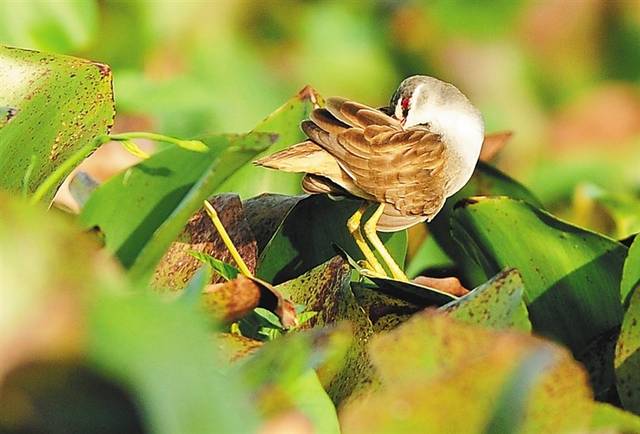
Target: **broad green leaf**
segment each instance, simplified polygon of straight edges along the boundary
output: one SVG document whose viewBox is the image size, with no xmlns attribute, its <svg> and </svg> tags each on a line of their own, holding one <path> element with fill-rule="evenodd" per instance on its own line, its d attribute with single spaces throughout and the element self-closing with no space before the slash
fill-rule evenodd
<svg viewBox="0 0 640 434">
<path fill-rule="evenodd" d="M 463 199 L 474 196 L 506 196 L 525 201 L 535 206 L 542 208 L 541 204 L 536 197 L 521 184 L 487 163 L 479 162 L 472 177 L 465 187 L 453 196 L 447 199 L 444 207 L 432 222 L 428 224 L 430 232 L 447 255 L 453 259 L 457 266 L 461 268 L 462 273 L 470 288 L 484 283 L 488 277 L 479 269 L 477 265 L 466 260 L 466 255 L 459 247 L 452 238 L 450 221 L 455 205 Z"/>
<path fill-rule="evenodd" d="M 564 432 L 586 428 L 593 403 L 585 372 L 573 359 L 567 350 L 537 338 L 517 332 L 492 330 L 460 322 L 440 313 L 426 311 L 413 316 L 410 320 L 389 332 L 373 337 L 369 346 L 369 352 L 376 369 L 382 379 L 381 387 L 372 389 L 366 399 L 351 403 L 342 411 L 341 420 L 345 433 L 390 433 L 437 432 L 473 433 L 494 432 L 547 433 Z"/>
<path fill-rule="evenodd" d="M 524 297 L 534 331 L 557 339 L 578 353 L 599 335 L 620 324 L 623 316 L 619 290 L 622 267 L 627 250 L 625 246 L 604 236 L 570 225 L 524 202 L 503 197 L 493 198 L 478 197 L 466 200 L 452 212 L 452 233 L 460 248 L 467 256 L 467 261 L 476 261 L 487 278 L 507 267 L 517 268 L 521 274 L 524 282 Z"/>
<path fill-rule="evenodd" d="M 423 309 L 424 305 L 416 304 L 411 302 L 380 291 L 376 285 L 362 282 L 351 282 L 352 291 L 358 304 L 364 311 L 372 325 L 375 333 L 392 329 L 406 320 L 415 313 Z"/>
<path fill-rule="evenodd" d="M 209 323 L 201 314 L 185 303 L 167 303 L 154 294 L 144 292 L 130 295 L 103 293 L 93 301 L 88 316 L 88 361 L 100 372 L 122 384 L 136 397 L 137 404 L 150 431 L 157 433 L 253 432 L 257 425 L 257 417 L 239 377 L 223 365 L 215 350 L 209 334 Z"/>
<path fill-rule="evenodd" d="M 34 207 L 5 193 L 0 193 L 0 296 L 0 353 L 13 356 L 0 358 L 0 378 L 6 374 L 6 370 L 20 363 L 51 356 L 58 360 L 77 355 L 81 350 L 81 343 L 85 328 L 83 319 L 86 301 L 95 294 L 96 288 L 108 282 L 119 282 L 121 277 L 115 263 L 100 253 L 98 244 L 86 234 L 56 213 L 48 213 L 40 206 Z M 47 324 L 46 333 L 42 334 L 43 324 Z"/>
<path fill-rule="evenodd" d="M 616 346 L 614 362 L 618 394 L 625 409 L 629 410 L 640 415 L 640 290 L 636 289 L 630 298 L 629 306 L 625 314 L 620 333 Z"/>
<path fill-rule="evenodd" d="M 627 301 L 627 299 L 634 290 L 636 288 L 640 285 L 640 238 L 636 236 L 628 251 L 627 257 L 624 264 L 620 289 L 621 297 L 623 301 Z"/>
<path fill-rule="evenodd" d="M 363 255 L 357 247 L 345 224 L 363 202 L 349 199 L 333 200 L 325 195 L 312 195 L 298 201 L 289 212 L 267 245 L 261 253 L 256 274 L 263 279 L 277 284 L 295 278 L 335 256 L 336 252 L 333 246 L 337 245 L 343 249 L 351 256 L 357 259 L 362 259 Z M 407 245 L 406 230 L 390 234 L 379 234 L 392 255 L 401 267 L 404 263 Z M 362 219 L 366 221 L 369 214 Z"/>
<path fill-rule="evenodd" d="M 86 156 L 94 145 L 96 137 L 106 134 L 113 123 L 114 113 L 111 71 L 107 65 L 65 56 L 52 55 L 0 46 L 0 106 L 10 108 L 12 112 L 6 112 L 0 125 L 0 188 L 15 192 L 23 191 L 23 182 L 26 182 L 25 191 L 32 192 L 59 166 L 81 149 L 87 149 Z M 50 201 L 65 176 L 61 176 L 58 185 L 53 185 L 42 199 Z M 67 167 L 63 175 L 68 174 L 74 167 Z M 28 170 L 31 174 L 26 181 L 24 175 Z"/>
<path fill-rule="evenodd" d="M 299 124 L 308 117 L 310 113 L 317 105 L 320 98 L 314 90 L 306 86 L 299 94 L 292 98 L 270 115 L 256 127 L 253 131 L 273 135 L 273 144 L 254 158 L 256 159 L 277 152 L 306 139 L 306 135 L 301 131 Z M 247 163 L 221 185 L 218 191 L 223 192 L 233 192 L 245 199 L 264 193 L 298 194 L 302 192 L 301 185 L 302 174 L 280 172 L 255 166 L 251 163 Z"/>
<path fill-rule="evenodd" d="M 516 269 L 504 270 L 484 284 L 476 288 L 468 294 L 442 307 L 441 310 L 448 312 L 452 317 L 460 321 L 498 329 L 509 328 L 514 328 L 524 331 L 531 331 L 531 326 L 526 308 L 523 301 L 524 287 L 520 274 Z"/>
<path fill-rule="evenodd" d="M 137 278 L 146 278 L 153 272 L 153 268 L 184 227 L 188 220 L 202 205 L 203 200 L 211 196 L 224 180 L 233 174 L 234 170 L 253 158 L 257 153 L 271 143 L 271 138 L 261 133 L 241 136 L 219 135 L 203 139 L 211 149 L 206 153 L 196 153 L 177 148 L 168 148 L 111 179 L 96 190 L 84 207 L 79 221 L 87 228 L 99 227 L 105 235 L 107 249 L 115 254 L 125 267 L 130 268 L 133 276 Z"/>
</svg>

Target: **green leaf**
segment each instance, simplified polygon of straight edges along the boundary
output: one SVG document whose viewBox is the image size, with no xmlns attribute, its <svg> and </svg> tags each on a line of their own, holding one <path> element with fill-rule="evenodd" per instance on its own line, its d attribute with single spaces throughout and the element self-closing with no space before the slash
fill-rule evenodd
<svg viewBox="0 0 640 434">
<path fill-rule="evenodd" d="M 232 432 L 252 432 L 257 427 L 257 417 L 239 377 L 224 366 L 216 353 L 208 331 L 208 321 L 188 303 L 166 303 L 154 294 L 143 293 L 126 296 L 108 293 L 104 293 L 93 301 L 89 314 L 88 354 L 89 362 L 107 376 L 126 386 L 134 395 L 150 431 L 159 433 Z"/>
<path fill-rule="evenodd" d="M 239 274 L 239 270 L 235 267 L 222 261 L 215 258 L 205 253 L 196 251 L 190 251 L 189 254 L 210 267 L 214 271 L 216 272 L 226 280 L 228 281 L 236 278 Z"/>
<path fill-rule="evenodd" d="M 258 277 L 276 284 L 295 278 L 335 256 L 336 252 L 333 245 L 341 247 L 351 256 L 357 259 L 362 259 L 363 255 L 357 247 L 345 224 L 363 202 L 349 199 L 333 200 L 325 195 L 313 195 L 298 201 L 288 213 L 267 245 L 261 253 L 256 273 Z M 404 263 L 407 245 L 406 230 L 390 234 L 381 234 L 381 238 L 389 251 L 401 267 Z M 365 221 L 373 210 L 371 209 L 363 219 Z"/>
<path fill-rule="evenodd" d="M 488 278 L 477 265 L 466 260 L 466 256 L 451 237 L 450 222 L 454 207 L 459 201 L 472 196 L 506 196 L 527 202 L 537 207 L 542 208 L 541 204 L 537 198 L 521 184 L 487 163 L 479 162 L 470 181 L 458 193 L 447 199 L 444 207 L 432 222 L 428 224 L 430 232 L 447 255 L 454 260 L 457 266 L 461 268 L 462 274 L 466 279 L 470 288 L 484 283 Z"/>
<path fill-rule="evenodd" d="M 95 142 L 96 137 L 104 135 L 113 124 L 114 112 L 111 71 L 106 65 L 66 56 L 52 55 L 0 46 L 0 106 L 11 108 L 11 112 L 6 111 L 0 126 L 0 188 L 15 192 L 23 191 L 24 174 L 31 169 L 25 191 L 32 193 L 59 166 L 79 151 L 83 150 L 82 157 L 87 156 L 99 143 Z M 68 166 L 43 197 L 43 201 L 50 201 L 67 174 L 80 162 L 81 158 Z M 30 164 L 33 157 L 35 164 Z"/>
<path fill-rule="evenodd" d="M 452 218 L 452 233 L 459 246 L 465 253 L 468 261 L 475 261 L 487 277 L 492 275 L 507 267 L 517 268 L 521 274 L 524 282 L 524 297 L 535 332 L 558 339 L 578 353 L 595 338 L 621 323 L 622 311 L 619 288 L 623 262 L 627 248 L 620 243 L 595 233 L 570 225 L 524 202 L 505 198 L 479 198 L 467 199 L 454 210 Z"/>
<path fill-rule="evenodd" d="M 434 311 L 424 311 L 413 316 L 410 320 L 391 331 L 372 338 L 368 349 L 374 365 L 382 380 L 382 385 L 371 388 L 366 399 L 350 402 L 341 412 L 341 423 L 346 433 L 383 433 L 446 432 L 475 433 L 488 432 L 549 433 L 579 431 L 587 425 L 593 404 L 585 372 L 566 349 L 525 334 L 512 331 L 493 330 L 459 322 L 448 316 Z M 452 413 L 465 417 L 451 417 Z"/>
<path fill-rule="evenodd" d="M 531 331 L 531 326 L 526 308 L 523 301 L 524 287 L 520 274 L 515 268 L 501 272 L 486 283 L 475 289 L 468 294 L 442 307 L 441 310 L 448 312 L 452 317 L 463 322 L 480 325 L 497 329 L 514 328 L 524 331 Z"/>
<path fill-rule="evenodd" d="M 640 237 L 636 236 L 628 251 L 627 257 L 624 264 L 620 289 L 621 297 L 623 301 L 626 301 L 629 296 L 640 283 Z"/>
<path fill-rule="evenodd" d="M 107 249 L 115 254 L 125 267 L 130 268 L 133 278 L 147 278 L 168 247 L 184 227 L 187 221 L 202 205 L 203 200 L 212 195 L 224 180 L 234 173 L 235 169 L 253 158 L 261 150 L 271 143 L 271 138 L 263 133 L 239 136 L 218 135 L 203 139 L 211 149 L 206 153 L 196 153 L 177 148 L 168 148 L 111 179 L 96 190 L 84 207 L 80 217 L 81 224 L 89 228 L 98 226 L 105 235 Z"/>
<path fill-rule="evenodd" d="M 618 394 L 625 409 L 632 411 L 637 414 L 640 414 L 640 307 L 640 290 L 636 289 L 630 298 L 629 306 L 624 316 L 620 333 L 616 346 L 614 362 Z"/>
<path fill-rule="evenodd" d="M 320 98 L 313 89 L 306 87 L 297 95 L 288 101 L 257 126 L 253 131 L 273 135 L 273 144 L 258 155 L 255 159 L 277 152 L 297 143 L 306 140 L 306 136 L 299 127 L 300 123 L 308 117 Z M 302 192 L 301 187 L 302 174 L 280 172 L 255 166 L 251 163 L 247 163 L 225 182 L 220 186 L 219 192 L 233 192 L 245 199 L 264 193 L 298 194 Z"/>
<path fill-rule="evenodd" d="M 249 357 L 240 361 L 240 371 L 247 384 L 272 408 L 276 407 L 281 411 L 291 406 L 304 414 L 313 424 L 315 433 L 340 433 L 335 407 L 322 386 L 314 370 L 318 370 L 321 377 L 333 374 L 341 368 L 352 339 L 351 327 L 344 322 L 332 327 L 319 328 L 286 336 L 266 343 Z M 264 390 L 270 392 L 265 395 Z"/>
</svg>

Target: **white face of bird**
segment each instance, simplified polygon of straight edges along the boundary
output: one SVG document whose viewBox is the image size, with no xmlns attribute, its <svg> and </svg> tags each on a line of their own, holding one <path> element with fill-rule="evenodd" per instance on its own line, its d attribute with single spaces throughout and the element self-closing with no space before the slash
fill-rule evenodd
<svg viewBox="0 0 640 434">
<path fill-rule="evenodd" d="M 484 138 L 484 124 L 481 114 L 471 103 L 455 86 L 431 77 L 423 76 L 414 76 L 403 81 L 392 98 L 392 105 L 395 117 L 400 120 L 405 128 L 422 126 L 441 136 L 451 154 L 458 162 L 461 171 L 470 174 L 477 161 Z M 465 174 L 460 182 L 468 180 Z"/>
</svg>

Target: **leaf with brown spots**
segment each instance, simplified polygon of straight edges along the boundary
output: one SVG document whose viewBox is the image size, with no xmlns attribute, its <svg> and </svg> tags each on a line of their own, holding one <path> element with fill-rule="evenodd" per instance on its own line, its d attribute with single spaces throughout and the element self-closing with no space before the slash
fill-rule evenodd
<svg viewBox="0 0 640 434">
<path fill-rule="evenodd" d="M 30 175 L 26 181 L 25 191 L 31 193 L 58 167 L 77 151 L 86 146 L 92 146 L 96 137 L 107 134 L 113 123 L 115 113 L 112 86 L 112 75 L 108 66 L 68 56 L 45 54 L 39 52 L 0 46 L 0 106 L 4 107 L 0 111 L 0 188 L 17 193 L 22 191 L 26 173 L 30 170 Z M 47 202 L 52 199 L 58 186 L 48 191 L 43 200 Z M 73 167 L 71 165 L 60 179 L 60 184 Z"/>
<path fill-rule="evenodd" d="M 593 405 L 584 370 L 572 358 L 569 352 L 558 346 L 534 337 L 511 331 L 496 331 L 462 323 L 434 311 L 425 311 L 393 330 L 374 337 L 368 348 L 377 371 L 382 379 L 382 387 L 370 392 L 366 399 L 350 402 L 341 412 L 341 422 L 345 433 L 359 434 L 433 432 L 478 433 L 495 432 L 553 433 L 573 429 L 586 428 Z"/>
<path fill-rule="evenodd" d="M 373 333 L 373 327 L 365 312 L 358 304 L 349 284 L 352 271 L 341 257 L 334 257 L 329 261 L 316 267 L 297 278 L 275 287 L 280 290 L 295 303 L 305 305 L 307 309 L 318 313 L 306 323 L 302 328 L 320 327 L 344 320 L 350 321 L 354 330 L 354 341 L 346 356 L 344 368 L 329 381 L 325 381 L 325 386 L 333 401 L 337 404 L 354 393 L 362 390 L 373 381 L 370 364 L 366 355 L 365 346 L 368 339 Z"/>
<path fill-rule="evenodd" d="M 189 253 L 195 251 L 202 252 L 226 263 L 233 264 L 233 260 L 231 255 L 204 209 L 201 209 L 189 219 L 185 228 L 177 239 L 172 243 L 155 270 L 153 285 L 160 290 L 179 290 L 183 288 L 198 268 L 202 266 L 202 262 Z M 252 273 L 255 272 L 257 257 L 257 245 L 251 229 L 245 218 L 242 204 L 238 196 L 234 194 L 216 195 L 209 199 L 238 251 Z M 215 272 L 211 283 L 224 282 L 223 278 Z"/>
<path fill-rule="evenodd" d="M 261 293 L 261 289 L 255 282 L 241 275 L 234 279 L 229 281 L 206 286 L 202 295 L 202 303 L 205 310 L 211 314 L 218 320 L 225 323 L 234 322 L 248 314 L 259 305 Z"/>
<path fill-rule="evenodd" d="M 351 287 L 358 304 L 365 312 L 372 324 L 375 333 L 392 329 L 403 322 L 410 318 L 410 316 L 424 308 L 424 306 L 415 304 L 379 291 L 376 286 L 357 282 L 352 282 Z"/>
<path fill-rule="evenodd" d="M 518 270 L 510 269 L 499 273 L 490 280 L 459 299 L 442 307 L 441 310 L 447 312 L 455 319 L 471 324 L 475 324 L 496 329 L 515 328 L 524 331 L 531 331 L 531 326 L 525 305 L 523 301 L 524 285 Z"/>
<path fill-rule="evenodd" d="M 280 225 L 288 213 L 298 201 L 305 197 L 303 196 L 289 196 L 277 194 L 270 194 L 266 193 L 250 199 L 243 201 L 243 208 L 249 225 L 256 238 L 259 253 L 261 253 Z"/>
<path fill-rule="evenodd" d="M 614 363 L 619 397 L 625 409 L 632 411 L 638 415 L 640 412 L 640 290 L 636 289 L 631 296 L 629 306 L 625 314 L 620 333 L 616 346 Z"/>
</svg>

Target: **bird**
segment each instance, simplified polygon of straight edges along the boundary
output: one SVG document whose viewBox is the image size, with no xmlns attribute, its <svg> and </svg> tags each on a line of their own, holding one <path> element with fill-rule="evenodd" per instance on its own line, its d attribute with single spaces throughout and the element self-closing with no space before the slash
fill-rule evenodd
<svg viewBox="0 0 640 434">
<path fill-rule="evenodd" d="M 287 172 L 304 173 L 302 188 L 306 193 L 361 198 L 363 203 L 347 222 L 347 227 L 365 258 L 364 264 L 371 275 L 408 281 L 407 277 L 391 256 L 378 236 L 377 232 L 391 232 L 405 229 L 421 222 L 432 220 L 442 208 L 446 200 L 462 188 L 470 179 L 479 157 L 484 137 L 484 123 L 481 113 L 457 87 L 434 77 L 423 75 L 416 75 L 404 79 L 393 94 L 388 106 L 377 109 L 342 97 L 328 97 L 324 106 L 313 110 L 300 126 L 308 139 L 283 150 L 254 161 L 256 165 Z M 367 239 L 362 235 L 361 224 L 363 215 L 371 204 L 377 204 L 375 212 L 362 226 Z M 367 240 L 378 253 L 390 272 L 390 277 L 377 259 Z"/>
</svg>

